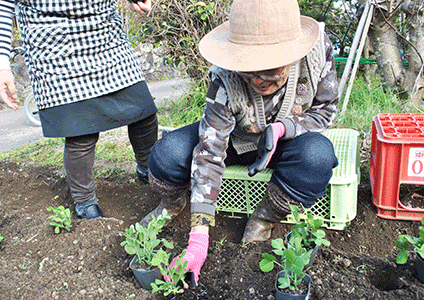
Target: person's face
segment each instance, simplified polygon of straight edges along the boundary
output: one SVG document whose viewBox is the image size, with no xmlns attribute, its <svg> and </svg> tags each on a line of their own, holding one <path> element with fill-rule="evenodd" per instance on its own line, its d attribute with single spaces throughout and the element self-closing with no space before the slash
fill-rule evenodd
<svg viewBox="0 0 424 300">
<path fill-rule="evenodd" d="M 264 96 L 270 95 L 274 93 L 283 86 L 286 82 L 288 78 L 290 71 L 291 64 L 287 66 L 285 66 L 273 69 L 266 70 L 254 72 L 236 72 L 241 76 L 245 82 L 251 86 L 254 90 Z"/>
</svg>

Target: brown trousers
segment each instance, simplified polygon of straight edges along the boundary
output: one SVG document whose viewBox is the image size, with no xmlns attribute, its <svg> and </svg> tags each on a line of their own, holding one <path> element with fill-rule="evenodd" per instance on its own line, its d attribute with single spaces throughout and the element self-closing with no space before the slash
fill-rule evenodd
<svg viewBox="0 0 424 300">
<path fill-rule="evenodd" d="M 68 181 L 70 188 L 72 197 L 76 203 L 82 204 L 92 200 L 96 197 L 96 186 L 93 171 L 96 144 L 99 138 L 99 133 L 70 137 L 66 137 L 64 149 L 64 164 Z M 144 119 L 129 125 L 128 126 L 128 136 L 134 152 L 136 161 L 140 166 L 147 167 L 147 159 L 150 153 L 151 148 L 157 140 L 158 124 L 156 113 Z"/>
</svg>

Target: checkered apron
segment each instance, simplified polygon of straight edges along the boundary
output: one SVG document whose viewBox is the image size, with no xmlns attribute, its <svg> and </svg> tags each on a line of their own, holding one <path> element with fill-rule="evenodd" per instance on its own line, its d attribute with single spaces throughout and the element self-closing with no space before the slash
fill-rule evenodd
<svg viewBox="0 0 424 300">
<path fill-rule="evenodd" d="M 25 56 L 34 90 L 35 98 L 40 110 L 100 96 L 116 91 L 134 84 L 144 79 L 139 63 L 125 33 L 122 21 L 116 9 L 116 0 L 22 0 L 18 2 L 19 14 L 19 24 L 25 49 Z"/>
</svg>

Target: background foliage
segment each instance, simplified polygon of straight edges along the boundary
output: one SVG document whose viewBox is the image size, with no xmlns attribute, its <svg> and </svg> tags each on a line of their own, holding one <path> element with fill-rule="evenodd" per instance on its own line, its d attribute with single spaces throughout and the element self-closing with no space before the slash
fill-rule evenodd
<svg viewBox="0 0 424 300">
<path fill-rule="evenodd" d="M 145 18 L 130 11 L 126 3 L 118 1 L 118 6 L 125 23 L 127 33 L 134 47 L 140 43 L 150 42 L 154 44 L 163 43 L 167 45 L 169 52 L 168 60 L 170 64 L 186 70 L 190 77 L 200 80 L 206 80 L 206 75 L 209 65 L 201 56 L 198 50 L 198 44 L 201 38 L 214 28 L 228 20 L 231 6 L 232 0 L 199 1 L 195 0 L 153 0 L 152 10 Z M 355 12 L 357 7 L 353 4 L 347 5 L 346 2 L 336 2 L 332 0 L 299 0 L 299 6 L 302 14 L 326 23 L 327 32 L 341 55 L 345 55 L 355 32 L 356 25 Z"/>
</svg>

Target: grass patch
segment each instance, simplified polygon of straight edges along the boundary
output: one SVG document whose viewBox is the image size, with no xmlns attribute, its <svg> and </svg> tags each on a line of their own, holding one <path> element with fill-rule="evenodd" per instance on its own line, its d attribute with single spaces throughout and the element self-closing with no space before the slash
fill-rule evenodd
<svg viewBox="0 0 424 300">
<path fill-rule="evenodd" d="M 95 178 L 115 176 L 120 177 L 126 172 L 135 173 L 135 162 L 134 153 L 128 140 L 126 129 L 121 128 L 101 133 L 98 143 L 96 144 L 95 163 L 93 170 Z M 64 167 L 63 157 L 63 153 L 65 138 L 45 138 L 34 143 L 23 146 L 11 151 L 0 153 L 0 161 L 16 163 L 23 166 L 26 165 L 60 168 Z"/>
<path fill-rule="evenodd" d="M 63 152 L 64 138 L 56 138 L 54 139 L 43 139 L 34 143 L 23 146 L 11 151 L 0 153 L 0 160 L 8 162 L 14 162 L 22 165 L 31 164 L 29 165 L 40 166 L 59 167 L 63 166 Z"/>
<path fill-rule="evenodd" d="M 207 84 L 197 82 L 192 85 L 190 92 L 175 100 L 158 106 L 158 120 L 160 125 L 168 127 L 179 128 L 193 123 L 200 120 L 201 116 L 203 115 L 203 111 L 206 104 L 205 100 L 207 91 Z"/>
<path fill-rule="evenodd" d="M 114 142 L 107 141 L 103 143 L 99 143 L 96 146 L 96 151 L 95 158 L 104 160 L 113 163 L 119 163 L 133 161 L 135 160 L 134 153 L 130 144 L 121 144 Z"/>
<path fill-rule="evenodd" d="M 338 116 L 333 127 L 340 128 L 350 128 L 355 129 L 362 133 L 371 132 L 372 126 L 372 117 L 382 113 L 417 113 L 417 110 L 408 106 L 407 103 L 400 100 L 395 93 L 391 92 L 384 93 L 379 77 L 376 76 L 372 78 L 370 86 L 365 83 L 363 77 L 359 77 L 355 79 L 347 108 L 343 116 Z M 344 94 L 339 107 L 339 115 L 342 109 L 344 98 Z"/>
</svg>

